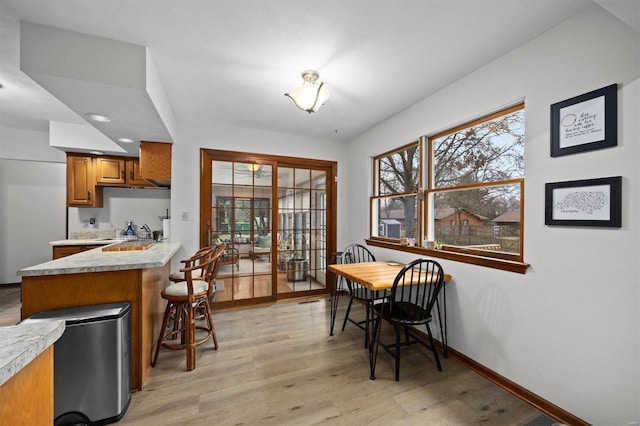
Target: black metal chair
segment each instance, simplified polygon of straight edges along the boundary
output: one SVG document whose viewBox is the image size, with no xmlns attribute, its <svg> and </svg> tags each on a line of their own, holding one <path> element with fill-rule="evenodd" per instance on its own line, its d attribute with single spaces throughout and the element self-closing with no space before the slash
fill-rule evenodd
<svg viewBox="0 0 640 426">
<path fill-rule="evenodd" d="M 438 370 L 442 371 L 440 360 L 429 324 L 432 319 L 432 311 L 440 292 L 444 285 L 444 273 L 440 264 L 435 261 L 427 259 L 417 259 L 406 265 L 398 274 L 395 279 L 388 300 L 375 306 L 376 321 L 374 332 L 375 340 L 372 348 L 371 379 L 375 379 L 375 369 L 378 349 L 381 345 L 384 350 L 395 358 L 395 380 L 399 381 L 400 347 L 419 343 L 432 351 Z M 386 345 L 380 341 L 380 332 L 382 319 L 393 325 L 395 332 L 395 343 Z M 411 334 L 409 327 L 424 325 L 428 334 L 429 344 Z M 401 328 L 404 328 L 405 341 L 401 342 Z"/>
<path fill-rule="evenodd" d="M 370 329 L 370 325 L 373 319 L 372 308 L 375 302 L 383 299 L 387 296 L 388 292 L 384 290 L 373 291 L 350 280 L 345 279 L 348 289 L 350 297 L 342 327 L 343 332 L 348 321 L 365 331 L 365 348 L 368 347 Z M 343 263 L 375 262 L 375 257 L 365 246 L 358 244 L 351 244 L 344 249 L 342 256 Z M 362 301 L 365 306 L 365 320 L 355 320 L 350 317 L 351 308 L 354 300 Z"/>
</svg>

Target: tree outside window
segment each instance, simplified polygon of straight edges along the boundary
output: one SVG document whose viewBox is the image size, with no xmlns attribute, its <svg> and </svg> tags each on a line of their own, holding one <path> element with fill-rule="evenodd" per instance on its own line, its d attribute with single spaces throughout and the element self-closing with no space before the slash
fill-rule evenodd
<svg viewBox="0 0 640 426">
<path fill-rule="evenodd" d="M 375 162 L 376 178 L 375 196 L 372 200 L 372 212 L 376 219 L 377 228 L 372 232 L 377 236 L 392 239 L 399 239 L 405 237 L 418 238 L 418 195 L 419 191 L 421 158 L 420 153 L 420 144 L 418 140 L 414 143 L 378 157 Z"/>
<path fill-rule="evenodd" d="M 453 249 L 461 247 L 487 251 L 494 251 L 521 254 L 522 223 L 520 216 L 524 177 L 524 104 L 510 108 L 428 138 L 429 158 L 433 165 L 433 178 L 428 180 L 427 197 L 433 200 L 433 220 L 427 221 L 428 235 Z M 513 218 L 511 222 L 500 222 L 500 217 L 507 215 Z"/>
</svg>

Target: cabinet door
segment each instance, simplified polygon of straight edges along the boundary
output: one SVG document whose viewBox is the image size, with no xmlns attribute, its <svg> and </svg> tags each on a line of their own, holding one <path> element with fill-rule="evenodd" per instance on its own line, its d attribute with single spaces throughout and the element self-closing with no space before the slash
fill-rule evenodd
<svg viewBox="0 0 640 426">
<path fill-rule="evenodd" d="M 141 141 L 140 148 L 140 172 L 143 179 L 150 181 L 160 186 L 170 186 L 171 176 L 171 144 L 167 143 Z"/>
<path fill-rule="evenodd" d="M 125 185 L 126 181 L 125 170 L 125 159 L 116 157 L 96 157 L 96 180 L 97 184 L 107 185 L 111 186 L 118 185 Z"/>
<path fill-rule="evenodd" d="M 69 154 L 67 157 L 67 205 L 70 207 L 102 207 L 102 187 L 96 187 L 95 179 L 93 158 L 89 156 Z"/>
<path fill-rule="evenodd" d="M 96 248 L 101 247 L 105 247 L 102 245 L 71 245 L 67 246 L 53 246 L 53 260 L 72 255 Z"/>
<path fill-rule="evenodd" d="M 156 186 L 141 177 L 140 172 L 139 160 L 136 158 L 128 158 L 126 162 L 126 177 L 127 185 L 135 186 L 148 187 L 152 187 Z"/>
</svg>

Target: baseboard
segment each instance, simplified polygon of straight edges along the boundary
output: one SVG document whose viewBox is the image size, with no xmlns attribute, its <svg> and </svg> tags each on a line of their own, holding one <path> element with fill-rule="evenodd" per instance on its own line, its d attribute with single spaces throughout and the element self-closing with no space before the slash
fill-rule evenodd
<svg viewBox="0 0 640 426">
<path fill-rule="evenodd" d="M 557 421 L 568 425 L 577 426 L 589 426 L 590 424 L 530 391 L 514 382 L 499 374 L 449 346 L 448 349 L 448 357 L 455 360 L 466 367 L 498 386 L 539 410 Z M 422 330 L 414 329 L 412 334 L 428 343 L 428 336 Z M 440 353 L 444 353 L 444 347 L 440 341 L 436 340 L 436 346 Z"/>
<path fill-rule="evenodd" d="M 21 283 L 0 283 L 0 287 L 20 287 Z"/>
</svg>

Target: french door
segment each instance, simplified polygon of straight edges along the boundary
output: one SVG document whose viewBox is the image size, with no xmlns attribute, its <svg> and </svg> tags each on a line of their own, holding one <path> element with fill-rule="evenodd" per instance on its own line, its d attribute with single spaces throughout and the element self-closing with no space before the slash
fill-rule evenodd
<svg viewBox="0 0 640 426">
<path fill-rule="evenodd" d="M 326 269 L 331 253 L 335 252 L 336 190 L 336 163 L 318 160 L 202 149 L 200 238 L 201 246 L 224 242 L 227 247 L 216 281 L 216 298 L 214 303 L 223 306 L 234 306 L 267 302 L 310 294 L 321 294 L 330 292 Z"/>
</svg>

